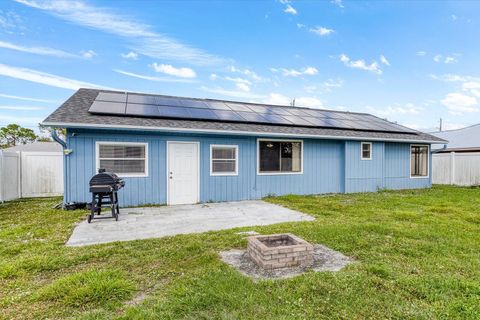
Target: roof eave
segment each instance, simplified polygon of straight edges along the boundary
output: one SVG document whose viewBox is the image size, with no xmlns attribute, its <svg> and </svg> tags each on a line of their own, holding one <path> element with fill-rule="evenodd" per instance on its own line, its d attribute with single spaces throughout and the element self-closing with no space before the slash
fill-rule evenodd
<svg viewBox="0 0 480 320">
<path fill-rule="evenodd" d="M 401 142 L 417 143 L 438 144 L 445 143 L 448 141 L 442 140 L 441 141 L 435 140 L 411 139 L 385 138 L 362 136 L 344 136 L 322 135 L 287 133 L 264 132 L 229 130 L 202 129 L 173 127 L 156 127 L 144 126 L 122 125 L 97 124 L 75 123 L 50 122 L 45 121 L 41 124 L 48 127 L 69 128 L 107 129 L 112 130 L 141 130 L 163 132 L 183 132 L 187 133 L 222 134 L 256 136 L 285 137 L 310 138 L 317 139 L 344 140 L 361 140 L 378 141 Z"/>
</svg>

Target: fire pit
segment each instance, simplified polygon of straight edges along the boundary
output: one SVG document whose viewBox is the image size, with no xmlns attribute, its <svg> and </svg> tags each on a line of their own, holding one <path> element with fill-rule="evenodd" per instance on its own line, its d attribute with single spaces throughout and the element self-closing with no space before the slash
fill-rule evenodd
<svg viewBox="0 0 480 320">
<path fill-rule="evenodd" d="M 248 238 L 247 255 L 260 267 L 266 269 L 273 269 L 302 266 L 301 267 L 312 265 L 313 261 L 313 254 L 314 248 L 311 244 L 300 238 L 292 234 L 276 234 L 274 235 L 268 235 L 252 236 Z"/>
</svg>

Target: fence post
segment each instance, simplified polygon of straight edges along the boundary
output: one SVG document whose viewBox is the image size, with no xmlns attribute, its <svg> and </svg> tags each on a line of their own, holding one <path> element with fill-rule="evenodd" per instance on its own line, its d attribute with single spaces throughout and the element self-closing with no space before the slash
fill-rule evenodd
<svg viewBox="0 0 480 320">
<path fill-rule="evenodd" d="M 3 151 L 0 150 L 0 203 L 4 202 L 4 197 L 3 188 L 4 182 L 3 171 Z"/>
<path fill-rule="evenodd" d="M 455 152 L 450 152 L 450 183 L 451 185 L 455 185 Z"/>
</svg>

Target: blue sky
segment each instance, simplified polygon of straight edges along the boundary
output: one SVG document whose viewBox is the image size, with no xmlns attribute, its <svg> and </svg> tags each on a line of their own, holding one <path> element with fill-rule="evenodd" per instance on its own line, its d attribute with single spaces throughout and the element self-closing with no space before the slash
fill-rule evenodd
<svg viewBox="0 0 480 320">
<path fill-rule="evenodd" d="M 287 104 L 295 97 L 296 105 L 372 113 L 420 130 L 434 130 L 442 117 L 446 128 L 456 128 L 480 122 L 480 44 L 478 32 L 480 28 L 480 2 L 468 1 L 404 1 L 251 1 L 62 1 L 18 0 L 0 2 L 0 126 L 13 122 L 33 128 L 80 87 L 98 87 L 173 95 L 214 98 L 280 104 Z"/>
</svg>

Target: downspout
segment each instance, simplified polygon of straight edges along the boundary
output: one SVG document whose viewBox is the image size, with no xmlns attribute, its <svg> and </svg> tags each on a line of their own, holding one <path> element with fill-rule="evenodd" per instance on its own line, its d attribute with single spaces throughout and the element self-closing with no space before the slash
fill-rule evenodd
<svg viewBox="0 0 480 320">
<path fill-rule="evenodd" d="M 63 162 L 63 180 L 64 184 L 63 189 L 63 203 L 65 203 L 66 196 L 67 182 L 67 166 L 68 164 L 66 156 L 67 156 L 72 153 L 72 149 L 67 149 L 67 143 L 59 137 L 55 128 L 52 128 L 51 135 L 52 139 L 61 145 L 63 149 L 63 155 L 64 153 Z"/>
<path fill-rule="evenodd" d="M 59 137 L 57 133 L 56 129 L 52 129 L 51 134 L 52 139 L 61 145 L 63 145 L 62 146 L 64 150 L 68 147 L 67 146 L 66 142 Z"/>
</svg>

